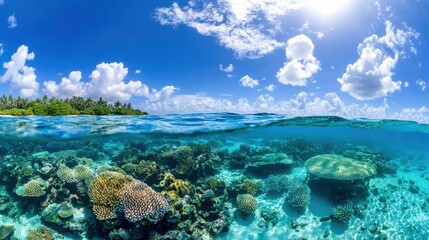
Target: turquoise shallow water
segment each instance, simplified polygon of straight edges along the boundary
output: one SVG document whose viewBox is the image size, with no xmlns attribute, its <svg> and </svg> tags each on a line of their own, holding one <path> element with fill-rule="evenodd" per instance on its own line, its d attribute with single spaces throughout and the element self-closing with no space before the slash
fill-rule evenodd
<svg viewBox="0 0 429 240">
<path fill-rule="evenodd" d="M 0 240 L 2 232 L 9 232 L 5 239 L 13 237 L 20 239 L 43 236 L 49 239 L 338 239 L 427 239 L 429 219 L 429 126 L 412 122 L 388 120 L 379 121 L 363 119 L 349 120 L 337 117 L 309 117 L 288 119 L 284 116 L 267 114 L 245 115 L 223 113 L 132 117 L 116 116 L 96 117 L 82 116 L 60 117 L 0 117 Z M 320 164 L 313 168 L 307 159 L 314 159 Z"/>
</svg>

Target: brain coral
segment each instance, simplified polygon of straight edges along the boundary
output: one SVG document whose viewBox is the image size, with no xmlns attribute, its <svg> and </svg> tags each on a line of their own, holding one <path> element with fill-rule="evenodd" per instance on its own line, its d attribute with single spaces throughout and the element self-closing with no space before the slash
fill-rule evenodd
<svg viewBox="0 0 429 240">
<path fill-rule="evenodd" d="M 31 180 L 23 186 L 22 192 L 21 196 L 28 197 L 39 197 L 45 195 L 45 191 L 43 189 L 40 185 L 38 181 L 34 180 Z"/>
<path fill-rule="evenodd" d="M 309 159 L 305 163 L 306 167 L 309 172 L 314 175 L 321 178 L 333 179 L 342 180 L 352 180 L 361 179 L 372 176 L 376 174 L 376 170 L 375 166 L 369 163 L 345 157 L 341 155 L 331 154 L 324 154 L 315 156 Z"/>
<path fill-rule="evenodd" d="M 132 178 L 126 176 L 120 173 L 114 172 L 104 172 L 93 180 L 89 186 L 89 190 L 88 194 L 93 204 L 93 209 L 94 213 L 99 220 L 104 220 L 116 218 L 115 208 L 119 205 L 119 201 L 121 192 L 125 185 L 131 182 Z"/>
<path fill-rule="evenodd" d="M 140 181 L 135 180 L 124 187 L 121 193 L 120 202 L 125 212 L 125 216 L 129 221 L 134 222 L 139 221 L 145 219 L 156 222 L 168 211 L 169 207 L 166 199 L 160 194 L 156 192 L 146 184 Z"/>
<path fill-rule="evenodd" d="M 296 183 L 291 186 L 288 192 L 287 196 L 287 200 L 290 205 L 297 208 L 304 207 L 308 205 L 310 201 L 310 189 L 306 184 L 302 183 Z"/>
<path fill-rule="evenodd" d="M 248 194 L 239 194 L 238 196 L 237 194 L 236 200 L 238 208 L 238 209 L 245 213 L 249 213 L 248 214 L 252 213 L 257 210 L 258 205 L 257 200 L 252 195 Z"/>
</svg>

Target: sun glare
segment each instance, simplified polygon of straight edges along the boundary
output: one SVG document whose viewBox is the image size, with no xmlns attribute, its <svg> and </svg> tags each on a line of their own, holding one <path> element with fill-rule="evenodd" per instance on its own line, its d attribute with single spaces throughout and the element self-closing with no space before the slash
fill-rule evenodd
<svg viewBox="0 0 429 240">
<path fill-rule="evenodd" d="M 315 12 L 322 17 L 327 18 L 329 18 L 341 13 L 350 3 L 350 0 L 309 0 L 308 2 L 307 0 L 308 8 L 313 12 Z"/>
</svg>

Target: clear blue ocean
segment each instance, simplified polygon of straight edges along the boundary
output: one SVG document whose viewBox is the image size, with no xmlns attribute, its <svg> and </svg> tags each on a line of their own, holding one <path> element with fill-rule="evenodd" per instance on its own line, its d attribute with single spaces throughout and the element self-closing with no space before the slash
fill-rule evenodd
<svg viewBox="0 0 429 240">
<path fill-rule="evenodd" d="M 429 125 L 393 120 L 344 119 L 337 117 L 313 117 L 289 118 L 279 115 L 264 114 L 248 115 L 222 113 L 206 114 L 150 116 L 112 116 L 98 117 L 80 116 L 58 117 L 0 117 L 0 239 L 234 239 L 429 239 Z"/>
</svg>

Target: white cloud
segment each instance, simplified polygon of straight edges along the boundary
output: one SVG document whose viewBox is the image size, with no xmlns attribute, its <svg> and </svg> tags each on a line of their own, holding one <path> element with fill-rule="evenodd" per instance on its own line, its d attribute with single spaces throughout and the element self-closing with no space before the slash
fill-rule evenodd
<svg viewBox="0 0 429 240">
<path fill-rule="evenodd" d="M 427 83 L 421 79 L 418 79 L 416 82 L 416 83 L 422 92 L 423 91 L 426 89 Z"/>
<path fill-rule="evenodd" d="M 1 78 L 1 82 L 4 83 L 10 81 L 12 89 L 19 91 L 21 96 L 27 98 L 33 98 L 37 96 L 39 88 L 39 84 L 36 80 L 35 68 L 30 67 L 26 66 L 26 60 L 34 60 L 35 56 L 34 52 L 30 53 L 28 51 L 28 47 L 22 44 L 17 50 L 11 57 L 11 61 L 3 63 L 3 68 L 7 69 L 5 73 Z"/>
<path fill-rule="evenodd" d="M 221 64 L 220 63 L 219 68 L 220 70 L 227 73 L 232 73 L 234 71 L 234 67 L 233 64 L 230 64 L 226 67 L 225 67 Z"/>
<path fill-rule="evenodd" d="M 241 86 L 242 85 L 244 87 L 248 87 L 252 88 L 259 85 L 259 81 L 254 79 L 247 75 L 246 75 L 244 76 L 240 79 Z"/>
<path fill-rule="evenodd" d="M 276 88 L 277 87 L 273 84 L 271 84 L 265 87 L 266 90 L 271 92 L 275 90 Z"/>
<path fill-rule="evenodd" d="M 156 9 L 156 19 L 163 25 L 176 25 L 183 24 L 195 29 L 201 34 L 205 36 L 211 36 L 217 38 L 220 44 L 234 51 L 238 57 L 257 58 L 269 53 L 278 48 L 284 45 L 275 39 L 275 36 L 282 31 L 280 17 L 294 10 L 298 9 L 304 4 L 299 1 L 293 0 L 217 0 L 213 2 L 208 2 L 200 0 L 193 0 L 188 2 L 186 6 L 181 7 L 177 2 L 173 3 L 170 7 L 160 8 Z"/>
<path fill-rule="evenodd" d="M 62 79 L 60 83 L 58 84 L 54 81 L 47 81 L 43 83 L 43 84 L 45 88 L 43 90 L 48 96 L 52 96 L 58 98 L 69 98 L 75 96 L 84 96 L 85 94 L 85 85 L 82 81 L 81 83 L 82 75 L 80 71 L 74 71 L 72 72 L 71 72 L 68 78 L 64 77 Z"/>
<path fill-rule="evenodd" d="M 74 96 L 79 96 L 96 99 L 101 97 L 109 101 L 126 101 L 130 99 L 134 96 L 141 96 L 147 98 L 149 102 L 163 101 L 178 89 L 173 86 L 166 86 L 159 90 L 154 89 L 150 90 L 148 86 L 139 81 L 133 81 L 125 82 L 124 80 L 128 73 L 128 69 L 124 67 L 123 63 L 112 62 L 114 63 L 102 63 L 98 64 L 90 76 L 90 81 L 85 83 L 81 81 L 82 75 L 80 71 L 75 71 L 71 72 L 68 78 L 62 78 L 61 82 L 57 83 L 54 81 L 47 81 L 43 83 L 45 88 L 43 90 L 46 95 L 61 98 L 68 98 Z"/>
<path fill-rule="evenodd" d="M 0 6 L 4 4 L 4 0 L 0 0 Z"/>
<path fill-rule="evenodd" d="M 322 39 L 324 37 L 324 33 L 322 32 L 317 32 L 316 35 L 318 39 Z"/>
<path fill-rule="evenodd" d="M 407 88 L 409 87 L 409 83 L 407 82 L 408 81 L 404 82 L 404 87 Z"/>
<path fill-rule="evenodd" d="M 16 28 L 17 26 L 17 20 L 15 16 L 16 15 L 10 15 L 8 18 L 8 25 L 9 25 L 8 27 L 12 29 Z"/>
<path fill-rule="evenodd" d="M 406 31 L 399 29 L 395 29 L 389 21 L 385 21 L 385 26 L 386 34 L 380 37 L 375 34 L 365 39 L 358 47 L 359 59 L 354 63 L 347 66 L 346 71 L 341 78 L 337 79 L 341 86 L 341 91 L 347 92 L 356 99 L 365 100 L 382 97 L 401 89 L 401 81 L 394 81 L 392 77 L 394 73 L 393 71 L 400 56 L 406 56 L 405 46 L 411 43 L 412 39 L 418 37 L 418 34 L 410 28 L 406 27 Z M 388 50 L 390 48 L 390 54 Z"/>
<path fill-rule="evenodd" d="M 402 120 L 414 121 L 429 124 L 429 110 L 426 106 L 422 106 L 422 107 L 417 109 L 415 108 L 406 108 L 399 112 L 394 113 L 392 117 L 392 118 Z"/>
<path fill-rule="evenodd" d="M 0 57 L 4 52 L 3 44 L 1 43 L 0 43 Z"/>
<path fill-rule="evenodd" d="M 135 74 L 141 74 L 141 70 L 140 69 L 136 69 L 135 72 Z"/>
<path fill-rule="evenodd" d="M 305 86 L 307 83 L 307 79 L 312 77 L 313 74 L 317 73 L 320 68 L 320 62 L 313 55 L 314 45 L 310 38 L 302 34 L 301 34 L 288 40 L 286 48 L 286 56 L 289 61 L 286 62 L 283 68 L 278 71 L 276 76 L 279 82 L 286 85 L 299 86 Z"/>
</svg>

